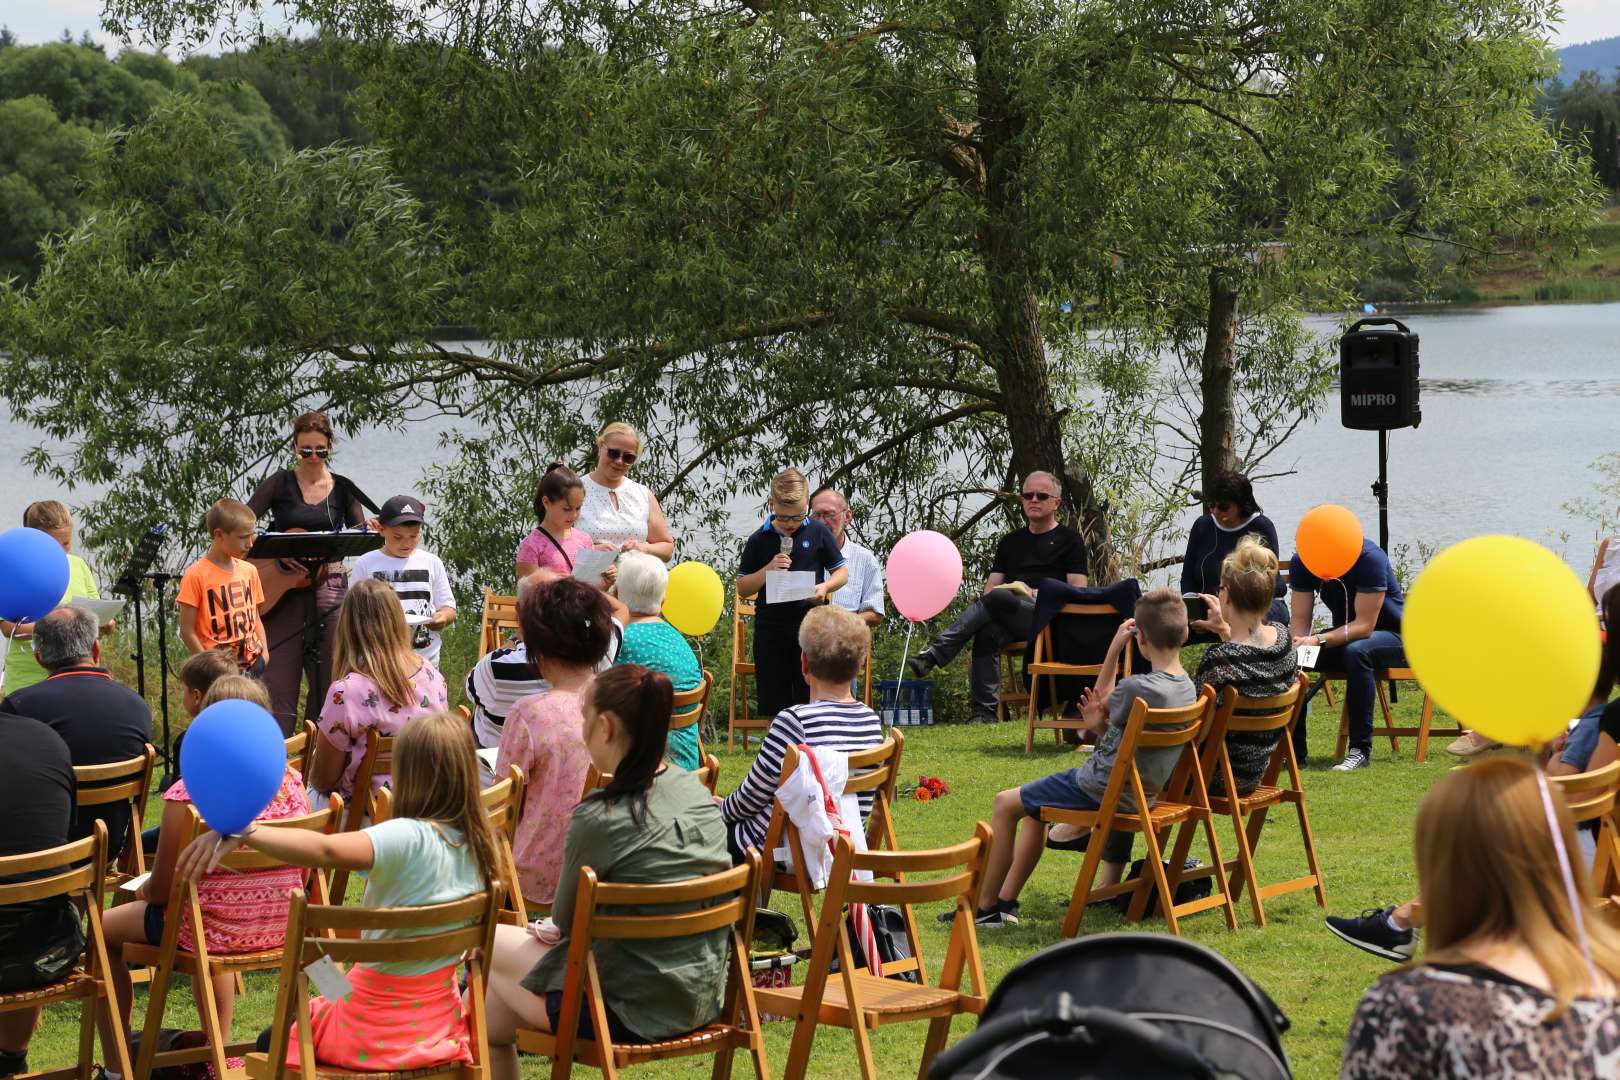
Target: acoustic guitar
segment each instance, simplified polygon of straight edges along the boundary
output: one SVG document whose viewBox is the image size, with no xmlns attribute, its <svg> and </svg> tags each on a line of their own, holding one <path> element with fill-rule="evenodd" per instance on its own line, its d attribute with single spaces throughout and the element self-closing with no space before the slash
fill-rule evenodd
<svg viewBox="0 0 1620 1080">
<path fill-rule="evenodd" d="M 310 588 L 326 577 L 329 564 L 322 564 L 312 577 L 305 565 L 296 561 L 284 559 L 258 559 L 248 558 L 247 561 L 258 568 L 264 599 L 259 606 L 261 617 L 271 612 L 289 592 Z M 309 530 L 294 528 L 285 532 L 306 532 Z"/>
</svg>

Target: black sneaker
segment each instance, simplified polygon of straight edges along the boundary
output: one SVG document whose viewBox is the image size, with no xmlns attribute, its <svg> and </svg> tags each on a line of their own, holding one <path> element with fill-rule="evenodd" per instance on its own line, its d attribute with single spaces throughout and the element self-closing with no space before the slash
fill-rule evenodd
<svg viewBox="0 0 1620 1080">
<path fill-rule="evenodd" d="M 1370 765 L 1370 757 L 1367 752 L 1359 748 L 1352 747 L 1342 761 L 1332 767 L 1332 771 L 1341 772 L 1348 772 L 1363 769 Z"/>
<path fill-rule="evenodd" d="M 1389 917 L 1394 910 L 1393 906 L 1383 909 L 1369 909 L 1356 918 L 1328 917 L 1324 920 L 1329 930 L 1343 940 L 1363 950 L 1392 961 L 1401 962 L 1410 960 L 1416 952 L 1416 932 L 1412 929 L 1401 930 L 1390 926 Z"/>
<path fill-rule="evenodd" d="M 981 910 L 976 913 L 975 924 L 981 928 L 998 928 L 1002 926 L 1015 925 L 1019 922 L 1016 913 L 1019 906 L 1019 901 L 1006 901 L 998 899 L 994 907 L 988 910 Z M 941 913 L 936 919 L 942 924 L 951 924 L 955 917 L 955 909 Z"/>
<path fill-rule="evenodd" d="M 916 679 L 924 679 L 929 675 L 936 665 L 931 655 L 925 650 L 905 662 L 908 672 Z"/>
</svg>

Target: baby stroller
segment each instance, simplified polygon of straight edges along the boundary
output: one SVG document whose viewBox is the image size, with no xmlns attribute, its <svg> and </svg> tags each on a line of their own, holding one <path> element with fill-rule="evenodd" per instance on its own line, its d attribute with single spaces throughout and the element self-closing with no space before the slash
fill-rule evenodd
<svg viewBox="0 0 1620 1080">
<path fill-rule="evenodd" d="M 1289 1022 L 1264 992 L 1220 955 L 1202 945 L 1164 934 L 1114 933 L 1089 936 L 1052 946 L 1018 964 L 992 993 L 975 1031 L 934 1060 L 929 1080 L 1015 1080 L 1056 1077 L 1127 1078 L 1131 1080 L 1227 1079 L 1288 1080 L 1292 1075 L 1280 1038 Z"/>
</svg>

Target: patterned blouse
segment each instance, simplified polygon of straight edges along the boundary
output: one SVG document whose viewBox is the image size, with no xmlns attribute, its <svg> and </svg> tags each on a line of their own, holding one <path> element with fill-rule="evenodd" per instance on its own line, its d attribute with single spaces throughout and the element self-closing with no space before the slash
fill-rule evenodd
<svg viewBox="0 0 1620 1080">
<path fill-rule="evenodd" d="M 1365 993 L 1349 1030 L 1340 1080 L 1494 1080 L 1510 1078 L 1559 1078 L 1563 1080 L 1591 1080 L 1620 1076 L 1620 1000 L 1578 998 L 1558 1021 L 1542 1021 L 1554 1000 L 1543 992 L 1484 965 L 1432 965 L 1397 970 L 1384 976 Z"/>
<path fill-rule="evenodd" d="M 513 850 L 521 886 L 527 902 L 550 904 L 555 896 L 572 809 L 578 804 L 591 761 L 581 737 L 580 695 L 576 692 L 552 689 L 520 700 L 507 715 L 498 751 L 495 775 L 504 775 L 511 763 L 521 766 L 528 780 Z"/>
<path fill-rule="evenodd" d="M 317 726 L 334 747 L 348 755 L 348 761 L 334 790 L 347 801 L 352 798 L 355 778 L 366 751 L 367 733 L 374 728 L 383 736 L 395 736 L 410 719 L 418 715 L 448 712 L 448 694 L 446 681 L 436 667 L 424 659 L 420 668 L 411 679 L 413 700 L 404 706 L 390 704 L 372 679 L 358 672 L 352 672 L 330 684 Z M 373 790 L 387 786 L 388 777 L 372 777 Z"/>
<path fill-rule="evenodd" d="M 305 872 L 296 866 L 241 873 L 221 868 L 198 880 L 197 889 L 208 950 L 223 954 L 241 954 L 279 947 L 284 943 L 291 891 L 303 886 Z M 255 820 L 270 821 L 309 814 L 302 776 L 289 764 L 276 795 Z M 196 944 L 190 918 L 181 923 L 178 942 L 181 950 L 194 951 Z M 184 780 L 175 782 L 162 796 L 165 801 L 190 802 Z M 177 913 L 166 913 L 166 918 L 178 917 Z"/>
<path fill-rule="evenodd" d="M 585 531 L 599 543 L 606 543 L 620 549 L 626 541 L 646 541 L 650 524 L 651 492 L 646 486 L 625 477 L 617 488 L 604 487 L 587 475 L 581 477 L 585 495 L 576 528 Z"/>
<path fill-rule="evenodd" d="M 1272 622 L 1278 636 L 1271 647 L 1263 648 L 1239 642 L 1218 642 L 1205 652 L 1194 677 L 1197 687 L 1210 686 L 1218 692 L 1231 684 L 1241 696 L 1263 698 L 1283 694 L 1295 683 L 1298 671 L 1298 658 L 1288 628 Z M 1272 732 L 1235 732 L 1227 735 L 1226 742 L 1239 795 L 1245 795 L 1253 791 L 1261 780 L 1281 735 L 1281 730 Z M 1224 794 L 1224 780 L 1218 773 L 1210 786 L 1210 795 Z"/>
<path fill-rule="evenodd" d="M 671 679 L 673 690 L 678 693 L 691 691 L 702 685 L 702 672 L 696 657 L 684 636 L 666 621 L 659 620 L 645 623 L 632 623 L 625 628 L 623 643 L 614 663 L 621 664 L 635 663 L 663 673 Z M 670 732 L 666 755 L 667 759 L 685 769 L 694 770 L 701 766 L 697 725 L 689 725 Z"/>
</svg>

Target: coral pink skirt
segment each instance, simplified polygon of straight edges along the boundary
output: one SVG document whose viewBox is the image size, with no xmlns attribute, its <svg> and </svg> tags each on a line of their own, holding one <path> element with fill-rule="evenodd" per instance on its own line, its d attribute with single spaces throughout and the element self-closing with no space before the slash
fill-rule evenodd
<svg viewBox="0 0 1620 1080">
<path fill-rule="evenodd" d="M 358 964 L 346 972 L 354 993 L 336 1002 L 318 997 L 309 1002 L 311 1032 L 317 1061 L 322 1065 L 367 1072 L 408 1071 L 455 1063 L 472 1063 L 470 1037 L 457 986 L 456 964 L 423 975 L 405 976 L 382 973 Z M 295 1067 L 299 1064 L 296 1031 L 288 1046 L 287 1064 Z"/>
</svg>

